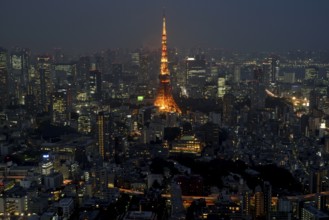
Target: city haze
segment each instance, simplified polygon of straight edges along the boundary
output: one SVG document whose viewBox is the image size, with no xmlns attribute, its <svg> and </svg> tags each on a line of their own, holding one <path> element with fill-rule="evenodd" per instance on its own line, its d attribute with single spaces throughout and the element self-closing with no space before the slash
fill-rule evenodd
<svg viewBox="0 0 329 220">
<path fill-rule="evenodd" d="M 167 1 L 154 1 L 146 0 L 134 1 L 130 0 L 116 1 L 87 0 L 73 1 L 44 1 L 40 0 L 30 1 L 15 1 L 3 1 L 1 7 L 0 24 L 3 30 L 0 39 L 1 46 L 11 48 L 16 46 L 23 47 L 28 47 L 37 52 L 44 52 L 59 47 L 70 53 L 81 54 L 109 48 L 137 48 L 141 47 L 158 48 L 160 44 L 159 40 L 162 12 L 164 7 L 167 15 L 167 25 L 169 37 L 168 42 L 169 47 L 187 48 L 194 47 L 214 47 L 232 50 L 267 51 L 298 49 L 328 49 L 329 30 L 327 28 L 329 1 L 255 1 L 245 1 L 241 0 L 229 1 L 199 1 L 195 0 Z"/>
</svg>

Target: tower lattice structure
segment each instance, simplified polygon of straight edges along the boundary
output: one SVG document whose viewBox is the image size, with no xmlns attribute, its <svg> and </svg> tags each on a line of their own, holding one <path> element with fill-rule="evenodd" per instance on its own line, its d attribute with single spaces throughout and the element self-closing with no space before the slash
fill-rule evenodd
<svg viewBox="0 0 329 220">
<path fill-rule="evenodd" d="M 170 73 L 168 67 L 168 63 L 167 42 L 166 25 L 166 21 L 165 16 L 163 16 L 163 20 L 162 41 L 161 60 L 160 71 L 159 80 L 160 82 L 157 93 L 157 96 L 154 102 L 154 105 L 159 108 L 160 113 L 161 112 L 172 112 L 181 113 L 181 111 L 174 99 L 172 95 L 172 91 L 170 83 Z"/>
</svg>

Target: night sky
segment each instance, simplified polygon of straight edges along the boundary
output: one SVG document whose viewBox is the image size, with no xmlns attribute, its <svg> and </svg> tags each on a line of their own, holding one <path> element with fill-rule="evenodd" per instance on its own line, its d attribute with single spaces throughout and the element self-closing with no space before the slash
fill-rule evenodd
<svg viewBox="0 0 329 220">
<path fill-rule="evenodd" d="M 169 47 L 187 48 L 194 47 L 213 47 L 234 50 L 265 51 L 300 49 L 329 49 L 329 0 L 211 0 L 81 0 L 5 0 L 0 3 L 1 8 L 0 19 L 0 46 L 10 49 L 14 46 L 27 47 L 35 51 L 48 51 L 55 47 L 61 47 L 65 51 L 76 53 L 87 53 L 109 48 L 137 48 L 142 47 L 159 48 L 161 43 L 162 8 L 166 7 L 168 40 Z"/>
</svg>

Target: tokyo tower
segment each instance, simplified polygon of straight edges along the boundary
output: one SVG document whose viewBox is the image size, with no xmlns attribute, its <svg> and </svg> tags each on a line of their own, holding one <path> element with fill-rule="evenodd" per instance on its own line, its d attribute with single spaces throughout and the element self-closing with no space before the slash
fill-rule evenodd
<svg viewBox="0 0 329 220">
<path fill-rule="evenodd" d="M 159 80 L 160 82 L 157 93 L 157 96 L 154 102 L 154 105 L 159 108 L 160 113 L 161 112 L 175 112 L 180 114 L 181 112 L 180 108 L 179 108 L 174 99 L 171 92 L 170 79 L 170 73 L 168 67 L 167 41 L 166 26 L 166 21 L 165 16 L 163 16 L 163 20 L 162 41 L 161 60 L 160 71 Z"/>
</svg>

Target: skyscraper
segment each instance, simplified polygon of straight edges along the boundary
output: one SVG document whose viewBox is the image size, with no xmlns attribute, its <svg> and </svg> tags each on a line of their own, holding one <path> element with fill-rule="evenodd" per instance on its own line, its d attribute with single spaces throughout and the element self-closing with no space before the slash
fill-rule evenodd
<svg viewBox="0 0 329 220">
<path fill-rule="evenodd" d="M 189 97 L 194 98 L 203 98 L 204 89 L 206 82 L 206 61 L 199 56 L 197 56 L 194 58 L 190 57 L 186 59 L 186 86 Z"/>
<path fill-rule="evenodd" d="M 27 87 L 29 79 L 28 78 L 28 70 L 30 62 L 30 51 L 27 49 L 19 48 L 15 48 L 12 52 L 10 56 L 10 78 L 11 80 L 10 89 L 9 93 L 13 96 L 18 103 L 23 104 L 24 102 L 24 98 L 27 94 Z"/>
<path fill-rule="evenodd" d="M 109 119 L 110 115 L 107 113 L 103 112 L 99 112 L 97 116 L 97 142 L 100 156 L 104 159 L 107 153 L 109 153 L 110 136 L 109 129 Z"/>
<path fill-rule="evenodd" d="M 36 83 L 35 81 L 37 88 L 36 87 L 38 103 L 40 107 L 39 110 L 47 112 L 49 111 L 49 108 L 51 99 L 51 95 L 53 88 L 51 72 L 51 62 L 50 57 L 46 56 L 41 56 L 37 58 L 38 63 L 37 64 L 37 69 L 38 73 Z"/>
<path fill-rule="evenodd" d="M 8 79 L 9 81 L 8 72 L 8 57 L 7 50 L 0 48 L 0 109 L 3 108 L 5 108 L 8 104 L 9 99 L 8 94 Z"/>
<path fill-rule="evenodd" d="M 89 85 L 89 89 L 88 91 L 90 96 L 93 100 L 100 101 L 102 97 L 102 77 L 101 79 L 102 75 L 101 72 L 97 70 L 91 70 L 89 73 L 89 81 L 88 79 Z"/>
<path fill-rule="evenodd" d="M 171 92 L 170 77 L 170 73 L 168 67 L 167 41 L 166 26 L 166 21 L 165 16 L 163 16 L 163 20 L 162 41 L 162 50 L 161 57 L 160 74 L 159 78 L 160 82 L 157 93 L 157 96 L 154 102 L 154 105 L 159 108 L 160 113 L 161 112 L 174 112 L 181 113 L 181 111 L 174 99 Z"/>
<path fill-rule="evenodd" d="M 264 211 L 266 215 L 266 219 L 270 219 L 270 215 L 272 210 L 272 202 L 271 204 L 272 198 L 272 187 L 270 183 L 271 182 L 265 181 L 263 187 L 264 203 Z"/>
<path fill-rule="evenodd" d="M 260 217 L 264 216 L 264 194 L 260 186 L 258 185 L 255 189 L 255 217 Z"/>
<path fill-rule="evenodd" d="M 60 90 L 52 94 L 52 122 L 56 124 L 66 125 L 68 117 L 67 106 L 67 91 L 65 90 Z"/>
<path fill-rule="evenodd" d="M 228 93 L 223 96 L 223 121 L 224 125 L 229 126 L 234 126 L 237 120 L 236 119 L 236 113 L 234 107 L 235 109 L 235 97 L 233 94 L 229 93 Z"/>
</svg>

